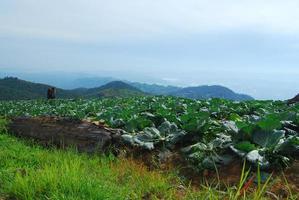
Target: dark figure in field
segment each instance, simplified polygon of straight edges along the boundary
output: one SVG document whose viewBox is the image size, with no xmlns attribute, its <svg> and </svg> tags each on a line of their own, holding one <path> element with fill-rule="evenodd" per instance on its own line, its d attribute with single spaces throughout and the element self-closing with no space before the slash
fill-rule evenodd
<svg viewBox="0 0 299 200">
<path fill-rule="evenodd" d="M 297 95 L 293 98 L 288 100 L 287 103 L 289 105 L 299 102 L 299 94 Z"/>
<path fill-rule="evenodd" d="M 52 88 L 48 88 L 47 95 L 47 99 L 55 99 L 56 97 L 56 90 L 53 86 Z"/>
</svg>

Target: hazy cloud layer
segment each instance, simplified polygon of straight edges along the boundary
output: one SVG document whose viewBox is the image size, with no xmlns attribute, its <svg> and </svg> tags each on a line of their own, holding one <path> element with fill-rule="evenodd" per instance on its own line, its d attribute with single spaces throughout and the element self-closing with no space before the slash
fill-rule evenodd
<svg viewBox="0 0 299 200">
<path fill-rule="evenodd" d="M 81 72 L 93 74 L 116 76 L 135 79 L 142 77 L 154 77 L 159 80 L 181 85 L 212 84 L 224 84 L 238 91 L 248 93 L 258 98 L 287 98 L 299 92 L 298 68 L 299 58 L 299 1 L 291 0 L 250 0 L 246 1 L 230 0 L 126 0 L 111 0 L 107 1 L 97 0 L 53 0 L 49 1 L 41 0 L 0 0 L 0 71 L 34 71 L 47 72 L 52 71 Z"/>
<path fill-rule="evenodd" d="M 99 0 L 53 0 L 49 1 L 39 0 L 28 0 L 24 1 L 16 0 L 1 0 L 1 13 L 0 11 L 1 34 L 12 34 L 26 36 L 39 37 L 60 38 L 78 41 L 97 41 L 122 39 L 128 37 L 141 39 L 173 35 L 188 34 L 195 34 L 205 32 L 244 30 L 260 32 L 284 34 L 297 34 L 299 31 L 299 1 L 293 0 L 250 0 L 246 1 L 230 0 L 188 0 L 184 1 L 176 0 L 111 0 L 107 1 Z"/>
</svg>

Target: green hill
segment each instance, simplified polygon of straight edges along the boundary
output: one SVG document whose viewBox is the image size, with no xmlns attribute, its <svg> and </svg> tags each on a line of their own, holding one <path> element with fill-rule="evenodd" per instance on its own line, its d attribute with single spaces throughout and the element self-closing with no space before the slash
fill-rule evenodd
<svg viewBox="0 0 299 200">
<path fill-rule="evenodd" d="M 30 82 L 11 77 L 6 77 L 8 78 L 0 79 L 0 100 L 24 100 L 31 99 L 46 98 L 47 90 L 48 88 L 53 86 L 48 85 Z M 80 95 L 75 92 L 70 91 L 57 88 L 56 90 L 57 94 L 57 98 L 72 98 Z"/>
<path fill-rule="evenodd" d="M 84 88 L 80 88 L 71 90 L 67 90 L 56 88 L 56 98 L 73 98 L 80 97 L 84 98 L 101 97 L 123 97 L 138 96 L 145 95 L 145 93 L 138 89 L 126 83 L 119 81 L 114 81 L 100 87 L 88 89 Z M 46 98 L 47 89 L 52 86 L 44 84 L 35 83 L 27 81 L 12 77 L 8 77 L 0 80 L 0 100 L 26 100 L 31 99 Z"/>
<path fill-rule="evenodd" d="M 89 88 L 79 88 L 71 90 L 67 90 L 56 88 L 56 94 L 57 98 L 75 98 L 79 97 L 84 98 L 107 97 L 122 97 L 141 96 L 150 94 L 157 95 L 168 95 L 189 98 L 196 99 L 219 98 L 234 100 L 252 100 L 253 98 L 247 95 L 236 93 L 228 88 L 221 86 L 203 86 L 182 88 L 171 86 L 166 86 L 152 85 L 137 83 L 128 83 L 121 81 L 112 81 L 103 86 L 87 89 Z M 50 85 L 35 83 L 11 77 L 0 79 L 0 100 L 24 100 L 31 99 L 46 98 L 47 89 L 52 86 Z"/>
<path fill-rule="evenodd" d="M 240 101 L 245 100 L 253 100 L 252 96 L 241 94 L 236 93 L 228 88 L 222 86 L 214 85 L 212 86 L 207 86 L 189 87 L 183 88 L 177 91 L 170 93 L 170 95 L 175 96 L 187 98 L 198 99 L 218 98 Z"/>
<path fill-rule="evenodd" d="M 120 81 L 114 81 L 100 87 L 88 89 L 84 88 L 80 88 L 72 90 L 64 90 L 56 87 L 56 94 L 57 98 L 73 98 L 80 97 L 84 98 L 101 97 L 123 97 L 138 96 L 145 95 L 145 93 L 138 89 L 130 85 Z M 16 78 L 10 77 L 6 77 L 8 78 L 0 79 L 0 100 L 24 100 L 33 99 L 46 98 L 48 88 L 53 86 L 43 84 L 26 81 Z"/>
<path fill-rule="evenodd" d="M 131 85 L 139 89 L 144 92 L 151 94 L 158 95 L 166 95 L 172 92 L 178 91 L 179 89 L 183 89 L 182 88 L 174 86 L 166 86 L 155 84 L 150 84 L 134 82 L 127 82 Z"/>
<path fill-rule="evenodd" d="M 85 95 L 88 97 L 121 97 L 140 96 L 145 95 L 145 93 L 138 89 L 128 84 L 121 81 L 113 81 L 109 83 L 100 87 L 96 88 L 89 89 L 85 91 Z"/>
</svg>

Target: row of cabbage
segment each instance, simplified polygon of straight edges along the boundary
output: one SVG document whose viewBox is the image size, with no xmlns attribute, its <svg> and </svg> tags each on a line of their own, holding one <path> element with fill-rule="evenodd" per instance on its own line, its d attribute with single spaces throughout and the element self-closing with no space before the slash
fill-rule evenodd
<svg viewBox="0 0 299 200">
<path fill-rule="evenodd" d="M 82 100 L 80 99 L 47 101 L 43 100 L 23 101 L 6 101 L 0 102 L 0 115 L 5 116 L 60 116 L 81 119 L 89 119 L 95 121 L 101 121 L 111 127 L 125 129 L 123 139 L 131 145 L 150 150 L 157 148 L 170 150 L 179 149 L 196 169 L 211 168 L 229 163 L 238 157 L 246 159 L 254 164 L 259 163 L 262 168 L 285 167 L 299 154 L 299 105 L 288 106 L 284 101 L 257 101 L 235 102 L 221 99 L 195 100 L 162 96 L 160 97 L 140 97 L 126 98 Z"/>
</svg>

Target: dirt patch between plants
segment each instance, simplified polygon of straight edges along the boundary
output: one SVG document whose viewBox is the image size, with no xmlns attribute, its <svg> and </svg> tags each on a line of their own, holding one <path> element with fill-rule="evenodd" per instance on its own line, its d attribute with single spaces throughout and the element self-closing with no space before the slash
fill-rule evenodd
<svg viewBox="0 0 299 200">
<path fill-rule="evenodd" d="M 292 166 L 287 169 L 284 173 L 285 176 L 290 185 L 294 187 L 291 189 L 295 189 L 299 194 L 299 162 L 298 160 L 294 162 Z"/>
</svg>

